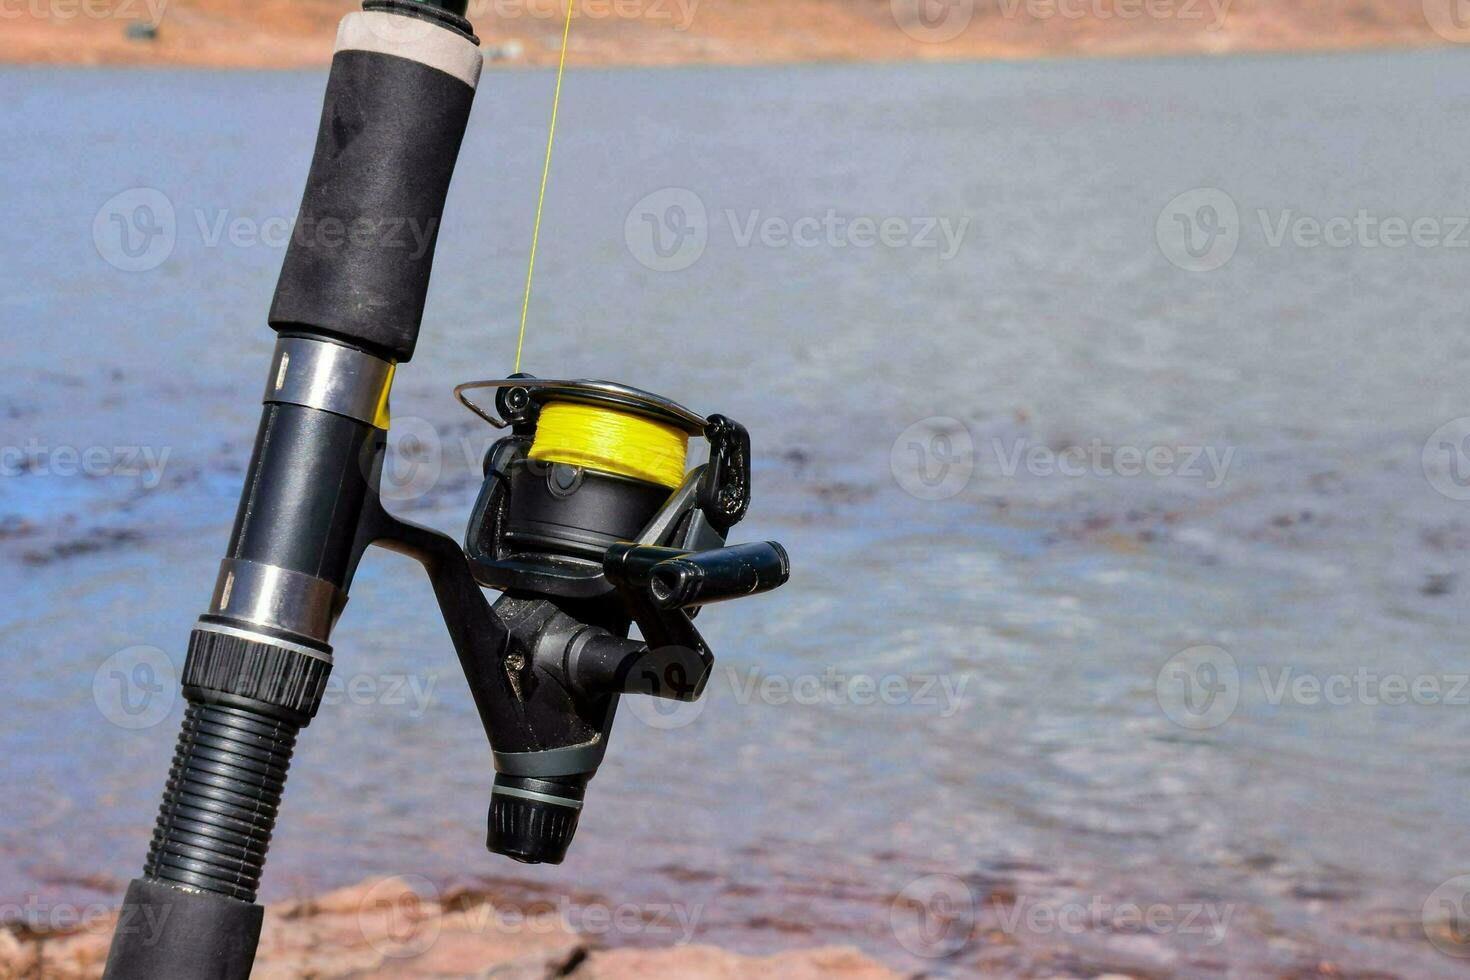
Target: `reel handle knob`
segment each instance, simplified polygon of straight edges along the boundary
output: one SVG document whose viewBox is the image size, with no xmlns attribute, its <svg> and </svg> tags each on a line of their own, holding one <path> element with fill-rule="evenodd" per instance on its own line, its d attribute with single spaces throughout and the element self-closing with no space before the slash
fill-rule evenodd
<svg viewBox="0 0 1470 980">
<path fill-rule="evenodd" d="M 784 548 L 778 542 L 766 541 L 697 552 L 661 561 L 653 567 L 648 584 L 654 604 L 662 610 L 686 609 L 771 591 L 785 584 L 790 577 L 790 559 Z"/>
</svg>

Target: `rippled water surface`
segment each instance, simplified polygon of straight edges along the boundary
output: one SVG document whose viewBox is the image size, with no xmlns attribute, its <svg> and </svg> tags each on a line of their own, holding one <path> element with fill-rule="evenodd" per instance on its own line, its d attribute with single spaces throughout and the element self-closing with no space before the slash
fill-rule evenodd
<svg viewBox="0 0 1470 980">
<path fill-rule="evenodd" d="M 742 536 L 781 539 L 796 561 L 789 588 L 700 619 L 721 661 L 705 707 L 692 717 L 624 710 L 566 865 L 524 869 L 483 853 L 490 755 L 425 582 L 403 558 L 369 557 L 336 638 L 338 674 L 368 686 L 342 690 L 302 738 L 266 880 L 268 899 L 397 871 L 449 882 L 482 874 L 601 894 L 614 903 L 678 902 L 697 912 L 697 937 L 753 950 L 850 941 L 907 970 L 1206 976 L 1309 973 L 1325 962 L 1375 975 L 1456 976 L 1458 964 L 1425 941 L 1421 911 L 1435 886 L 1470 869 L 1470 792 L 1464 642 L 1470 514 L 1436 428 L 1470 412 L 1465 248 L 1273 245 L 1281 216 L 1437 219 L 1470 214 L 1470 71 L 1455 52 L 1297 59 L 581 72 L 568 77 L 525 364 L 533 373 L 621 379 L 745 421 L 757 441 L 756 502 Z M 320 109 L 321 75 L 10 70 L 0 73 L 0 166 L 11 178 L 0 228 L 0 313 L 8 342 L 1 408 L 0 550 L 7 776 L 0 797 L 0 889 L 6 901 L 110 899 L 139 868 L 181 709 L 165 668 L 154 726 L 122 728 L 109 655 L 157 646 L 176 669 L 228 535 L 272 339 L 263 322 L 283 250 L 233 234 L 294 213 Z M 451 197 L 420 355 L 400 371 L 394 406 L 401 428 L 437 446 L 397 510 L 459 534 L 473 498 L 475 461 L 491 436 L 452 402 L 452 384 L 510 370 L 551 77 L 487 75 Z M 1155 232 L 1171 198 L 1216 187 L 1236 206 L 1239 249 L 1221 269 L 1189 273 L 1165 259 Z M 105 202 L 131 187 L 158 190 L 174 208 L 175 247 L 152 271 L 121 272 Z M 1446 693 L 1419 705 L 1274 694 L 1283 679 L 1364 676 L 1436 679 Z M 980 906 L 971 943 L 916 940 L 904 918 L 935 883 Z M 1182 665 L 1239 702 L 1198 723 L 1159 675 L 1176 653 L 1200 646 Z M 138 474 L 68 475 L 68 446 L 120 462 L 145 447 Z M 900 219 L 891 241 L 861 246 L 831 221 Z M 1167 909 L 1175 926 L 1139 926 L 1130 907 Z M 798 240 L 765 233 L 805 219 L 823 230 Z M 844 682 L 888 679 L 888 697 Z M 658 256 L 643 216 L 664 223 Z"/>
</svg>

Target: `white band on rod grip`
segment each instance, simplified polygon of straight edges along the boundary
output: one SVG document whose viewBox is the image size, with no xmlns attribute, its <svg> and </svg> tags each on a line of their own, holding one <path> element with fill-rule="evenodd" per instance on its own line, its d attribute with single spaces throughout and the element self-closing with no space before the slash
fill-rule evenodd
<svg viewBox="0 0 1470 980">
<path fill-rule="evenodd" d="M 459 79 L 472 88 L 477 88 L 483 65 L 483 55 L 475 44 L 463 36 L 425 20 L 381 11 L 366 11 L 348 14 L 340 23 L 335 51 L 365 51 L 413 60 Z"/>
</svg>

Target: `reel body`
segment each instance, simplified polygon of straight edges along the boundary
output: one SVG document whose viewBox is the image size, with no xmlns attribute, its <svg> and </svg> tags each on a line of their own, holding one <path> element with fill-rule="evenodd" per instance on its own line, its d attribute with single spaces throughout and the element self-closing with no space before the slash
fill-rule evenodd
<svg viewBox="0 0 1470 980">
<path fill-rule="evenodd" d="M 486 453 L 485 479 L 467 529 L 465 551 L 476 583 L 504 593 L 493 609 L 510 634 L 500 667 L 513 693 L 513 707 L 483 699 L 481 714 L 493 748 L 497 774 L 492 797 L 487 846 L 527 863 L 560 863 L 575 827 L 585 788 L 604 756 L 619 696 L 632 693 L 683 701 L 700 698 L 713 668 L 713 654 L 692 623 L 702 605 L 775 589 L 789 578 L 789 560 L 782 546 L 771 541 L 727 548 L 725 537 L 749 507 L 750 445 L 746 429 L 721 415 L 705 419 L 656 395 L 609 382 L 561 382 L 519 377 L 457 388 L 461 401 L 492 424 L 511 430 Z M 690 437 L 709 440 L 710 462 L 683 473 Z M 495 388 L 497 416 L 486 413 L 464 394 L 478 388 Z M 628 639 L 631 624 L 637 624 L 642 640 Z"/>
</svg>

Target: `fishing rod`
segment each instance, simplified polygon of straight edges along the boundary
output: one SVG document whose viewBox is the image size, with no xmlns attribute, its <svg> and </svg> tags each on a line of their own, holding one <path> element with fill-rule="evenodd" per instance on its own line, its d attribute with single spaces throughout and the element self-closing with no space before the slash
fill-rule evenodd
<svg viewBox="0 0 1470 980">
<path fill-rule="evenodd" d="M 775 589 L 789 578 L 789 557 L 775 541 L 728 546 L 726 537 L 750 507 L 751 443 L 744 427 L 722 415 L 702 416 L 664 397 L 614 382 L 513 377 L 461 385 L 455 395 L 482 419 L 508 432 L 490 448 L 464 542 L 389 515 L 380 498 L 394 374 L 415 352 L 444 205 L 481 72 L 482 58 L 463 0 L 368 0 L 341 22 L 301 213 L 303 227 L 338 226 L 346 235 L 292 238 L 267 320 L 278 336 L 264 394 L 262 416 L 234 526 L 208 609 L 193 628 L 181 679 L 187 706 L 142 876 L 130 882 L 105 971 L 106 980 L 243 980 L 251 973 L 264 913 L 255 901 L 296 738 L 317 714 L 334 660 L 330 640 L 365 550 L 373 544 L 415 558 L 427 572 L 489 741 L 494 765 L 487 829 L 487 849 L 528 864 L 562 862 L 575 832 L 589 782 L 603 760 L 620 695 L 639 694 L 687 702 L 702 696 L 714 657 L 692 620 L 702 606 Z M 408 250 L 399 232 L 406 224 L 427 234 L 428 249 Z M 687 469 L 691 441 L 707 441 L 709 462 Z"/>
</svg>

